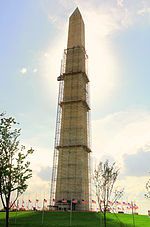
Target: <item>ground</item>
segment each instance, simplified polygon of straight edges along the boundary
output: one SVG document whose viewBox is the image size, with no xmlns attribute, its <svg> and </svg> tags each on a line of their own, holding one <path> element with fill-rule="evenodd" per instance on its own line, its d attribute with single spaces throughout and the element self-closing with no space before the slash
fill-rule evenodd
<svg viewBox="0 0 150 227">
<path fill-rule="evenodd" d="M 99 225 L 101 221 L 99 213 L 91 212 L 73 212 L 72 215 L 72 223 L 70 223 L 70 213 L 68 212 L 44 212 L 44 214 L 41 212 L 29 212 L 25 211 L 27 212 L 11 212 L 10 215 L 10 227 L 70 227 L 68 226 L 77 227 L 103 227 L 103 224 Z M 113 214 L 108 213 L 107 216 L 107 227 L 146 227 L 150 227 L 150 217 L 149 217 L 145 215 L 136 215 L 134 216 L 135 220 L 135 226 L 133 224 L 133 219 L 132 215 L 124 214 L 117 214 L 117 216 Z M 5 214 L 6 213 L 2 212 L 0 214 L 0 226 L 4 226 L 4 222 Z M 42 217 L 43 219 L 43 226 L 42 223 Z"/>
</svg>

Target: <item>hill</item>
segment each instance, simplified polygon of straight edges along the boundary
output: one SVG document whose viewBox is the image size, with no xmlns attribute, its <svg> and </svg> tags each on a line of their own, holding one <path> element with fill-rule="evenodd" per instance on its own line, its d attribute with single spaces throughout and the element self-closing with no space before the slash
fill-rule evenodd
<svg viewBox="0 0 150 227">
<path fill-rule="evenodd" d="M 44 214 L 43 225 L 42 224 L 42 212 L 31 212 L 25 211 L 27 212 L 11 212 L 10 215 L 10 227 L 43 227 L 69 227 L 70 225 L 70 213 L 68 212 L 45 212 Z M 99 213 L 91 212 L 73 212 L 72 215 L 72 227 L 96 227 L 100 226 L 101 219 Z M 107 216 L 107 226 L 110 227 L 129 227 L 133 226 L 133 220 L 132 215 L 126 214 L 116 214 L 118 215 L 108 213 Z M 150 219 L 148 216 L 144 215 L 135 215 L 135 227 L 150 227 Z M 0 226 L 4 226 L 4 221 L 5 213 L 1 212 L 0 215 Z M 103 227 L 102 223 L 100 227 Z"/>
</svg>

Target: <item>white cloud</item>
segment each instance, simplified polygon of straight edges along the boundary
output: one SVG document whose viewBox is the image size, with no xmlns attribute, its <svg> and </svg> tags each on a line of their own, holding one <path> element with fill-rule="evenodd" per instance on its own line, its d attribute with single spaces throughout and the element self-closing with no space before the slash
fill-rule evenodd
<svg viewBox="0 0 150 227">
<path fill-rule="evenodd" d="M 37 71 L 37 68 L 34 68 L 33 71 L 33 73 L 37 73 L 38 69 Z"/>
<path fill-rule="evenodd" d="M 24 75 L 25 74 L 27 74 L 27 68 L 23 67 L 20 71 L 20 73 Z"/>
<path fill-rule="evenodd" d="M 113 47 L 111 36 L 115 33 L 120 32 L 120 31 L 128 28 L 132 23 L 131 16 L 126 8 L 120 8 L 112 6 L 108 7 L 100 4 L 98 8 L 93 4 L 87 4 L 83 1 L 79 2 L 79 9 L 81 6 L 81 12 L 83 12 L 83 18 L 85 22 L 87 55 L 89 55 L 89 74 L 91 82 L 91 96 L 92 104 L 94 109 L 98 109 L 112 100 L 119 88 L 122 82 L 120 77 L 121 73 L 121 65 L 120 61 L 117 56 Z"/>
<path fill-rule="evenodd" d="M 146 14 L 150 14 L 150 8 L 144 8 L 137 11 L 138 16 L 139 15 L 144 16 Z"/>
<path fill-rule="evenodd" d="M 61 64 L 61 60 L 63 56 L 63 52 L 66 47 L 67 33 L 67 24 L 64 32 L 62 29 L 57 35 L 57 37 L 55 40 L 51 40 L 51 41 L 45 50 L 41 51 L 39 54 L 39 63 L 40 61 L 39 68 L 39 73 L 42 86 L 43 90 L 47 93 L 51 100 L 51 107 L 55 109 L 56 109 L 56 102 L 58 94 L 58 89 L 59 83 L 57 82 L 57 78 L 60 74 Z M 54 105 L 55 103 L 55 107 Z"/>
<path fill-rule="evenodd" d="M 128 154 L 124 155 L 124 156 L 125 173 L 124 173 L 125 175 L 136 176 L 143 176 L 147 175 L 150 170 L 150 145 L 149 143 L 149 150 L 147 145 L 147 147 L 142 149 L 142 148 L 135 154 Z M 140 169 L 139 167 L 140 165 Z"/>
<path fill-rule="evenodd" d="M 136 153 L 142 146 L 142 149 L 146 145 L 150 143 L 150 112 L 134 109 L 136 110 L 130 110 L 111 114 L 100 119 L 92 122 L 93 130 L 92 128 L 93 141 L 92 139 L 93 149 L 94 154 L 97 158 L 101 159 L 103 155 L 107 155 L 112 156 L 116 160 L 123 166 L 123 154 L 131 154 Z"/>
<path fill-rule="evenodd" d="M 49 54 L 48 53 L 44 53 L 44 57 L 49 57 Z"/>
<path fill-rule="evenodd" d="M 28 73 L 29 71 L 26 67 L 22 67 L 24 68 L 21 68 L 20 73 L 24 75 Z M 35 73 L 39 72 L 38 71 L 38 69 L 37 68 L 33 68 L 32 72 Z"/>
<path fill-rule="evenodd" d="M 124 5 L 124 0 L 117 0 L 117 5 L 121 7 L 125 6 Z"/>
</svg>

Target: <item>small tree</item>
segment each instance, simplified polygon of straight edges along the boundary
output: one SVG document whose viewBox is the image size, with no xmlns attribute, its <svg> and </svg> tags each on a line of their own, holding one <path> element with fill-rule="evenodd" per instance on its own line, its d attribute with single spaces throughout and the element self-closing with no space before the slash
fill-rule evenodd
<svg viewBox="0 0 150 227">
<path fill-rule="evenodd" d="M 9 225 L 9 212 L 11 208 L 15 203 L 19 196 L 20 195 L 27 189 L 27 181 L 32 175 L 32 171 L 29 167 L 30 163 L 27 159 L 29 154 L 33 154 L 33 150 L 32 148 L 29 150 L 25 151 L 25 146 L 21 146 L 19 141 L 18 138 L 20 134 L 21 129 L 16 128 L 14 127 L 18 125 L 17 124 L 14 118 L 10 117 L 8 118 L 4 117 L 4 114 L 1 114 L 0 117 L 0 197 L 4 208 L 6 212 L 6 227 L 10 226 Z M 12 192 L 14 200 L 12 201 Z"/>
<path fill-rule="evenodd" d="M 107 159 L 104 163 L 100 162 L 94 172 L 94 182 L 96 189 L 96 194 L 100 210 L 103 214 L 104 226 L 106 227 L 106 213 L 110 208 L 110 202 L 114 185 L 117 179 L 119 173 L 119 169 L 116 168 L 115 163 L 114 163 L 111 165 L 109 165 L 109 161 Z M 115 193 L 114 200 L 112 204 L 119 198 L 122 196 L 123 190 L 120 191 L 116 190 Z"/>
</svg>

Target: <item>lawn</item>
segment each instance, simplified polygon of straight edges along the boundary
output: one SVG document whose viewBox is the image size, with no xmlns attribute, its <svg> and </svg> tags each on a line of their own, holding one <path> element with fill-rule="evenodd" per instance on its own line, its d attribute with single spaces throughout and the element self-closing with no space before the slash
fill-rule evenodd
<svg viewBox="0 0 150 227">
<path fill-rule="evenodd" d="M 10 227 L 63 227 L 69 227 L 70 225 L 70 213 L 68 212 L 46 212 L 44 213 L 43 226 L 42 223 L 42 212 L 29 212 L 25 211 L 27 212 L 17 212 L 17 215 L 15 212 L 11 212 L 10 215 Z M 100 216 L 98 213 L 86 212 L 73 212 L 72 215 L 72 227 L 96 227 L 100 226 Z M 133 222 L 132 215 L 124 214 L 117 214 L 117 216 L 113 214 L 107 214 L 107 227 L 131 227 L 133 226 Z M 150 227 L 150 219 L 148 216 L 140 215 L 135 215 L 135 227 Z M 4 227 L 4 219 L 5 213 L 0 212 L 0 227 Z M 101 224 L 101 227 L 103 227 L 103 224 Z"/>
</svg>

